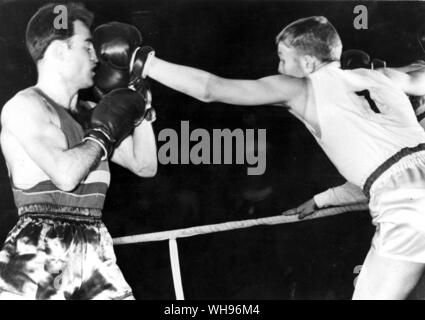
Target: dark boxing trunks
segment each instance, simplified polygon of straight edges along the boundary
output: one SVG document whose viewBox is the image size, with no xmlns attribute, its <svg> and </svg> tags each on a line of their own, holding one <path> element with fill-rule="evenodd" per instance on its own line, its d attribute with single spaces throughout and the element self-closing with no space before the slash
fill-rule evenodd
<svg viewBox="0 0 425 320">
<path fill-rule="evenodd" d="M 20 208 L 20 218 L 17 224 L 9 234 L 0 255 L 0 298 L 11 299 L 17 298 L 30 299 L 119 299 L 132 298 L 132 292 L 116 263 L 112 240 L 96 209 L 83 209 L 73 208 L 69 210 L 62 208 L 57 212 L 51 208 L 41 205 L 33 205 L 26 207 Z"/>
</svg>

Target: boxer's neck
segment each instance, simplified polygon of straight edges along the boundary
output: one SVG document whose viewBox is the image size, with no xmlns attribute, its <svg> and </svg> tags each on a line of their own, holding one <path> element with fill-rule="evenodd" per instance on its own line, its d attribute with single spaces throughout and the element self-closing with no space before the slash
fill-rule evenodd
<svg viewBox="0 0 425 320">
<path fill-rule="evenodd" d="M 67 82 L 59 73 L 54 70 L 50 68 L 39 68 L 39 73 L 38 80 L 36 86 L 40 89 L 53 100 L 64 108 L 68 109 L 72 108 L 76 96 L 78 92 L 77 88 Z"/>
</svg>

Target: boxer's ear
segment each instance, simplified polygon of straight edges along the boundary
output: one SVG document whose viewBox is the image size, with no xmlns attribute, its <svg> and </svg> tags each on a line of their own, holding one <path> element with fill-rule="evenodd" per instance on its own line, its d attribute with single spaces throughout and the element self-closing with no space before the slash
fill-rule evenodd
<svg viewBox="0 0 425 320">
<path fill-rule="evenodd" d="M 56 60 L 61 61 L 63 61 L 66 55 L 66 53 L 69 48 L 69 46 L 66 41 L 58 40 L 53 40 L 47 48 L 44 55 L 45 57 L 47 56 L 51 57 Z"/>
<path fill-rule="evenodd" d="M 319 64 L 319 62 L 317 58 L 313 56 L 309 55 L 302 55 L 300 58 L 300 62 L 303 73 L 307 75 L 315 71 L 316 71 L 317 68 Z"/>
</svg>

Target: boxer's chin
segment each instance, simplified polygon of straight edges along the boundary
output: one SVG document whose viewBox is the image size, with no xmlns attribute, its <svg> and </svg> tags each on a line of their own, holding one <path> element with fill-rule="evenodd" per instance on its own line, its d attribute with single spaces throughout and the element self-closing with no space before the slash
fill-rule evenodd
<svg viewBox="0 0 425 320">
<path fill-rule="evenodd" d="M 87 80 L 87 81 L 81 83 L 80 88 L 81 89 L 86 89 L 92 87 L 94 85 L 94 81 L 90 78 L 88 79 Z"/>
<path fill-rule="evenodd" d="M 86 88 L 90 87 L 94 85 L 94 72 L 90 72 L 90 74 L 87 78 L 86 84 L 85 88 Z"/>
</svg>

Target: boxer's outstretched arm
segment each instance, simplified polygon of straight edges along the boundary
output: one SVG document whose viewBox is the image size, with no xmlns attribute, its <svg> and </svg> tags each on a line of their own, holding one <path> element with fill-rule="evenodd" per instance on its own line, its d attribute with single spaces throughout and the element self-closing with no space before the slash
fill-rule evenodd
<svg viewBox="0 0 425 320">
<path fill-rule="evenodd" d="M 49 112 L 44 104 L 29 94 L 18 94 L 4 106 L 1 115 L 2 135 L 9 135 L 13 136 L 31 159 L 52 181 L 59 189 L 66 191 L 71 191 L 86 177 L 90 170 L 100 159 L 103 153 L 101 148 L 97 143 L 90 141 L 86 141 L 71 149 L 65 148 L 66 139 L 63 133 L 59 127 L 52 123 L 48 116 Z"/>
<path fill-rule="evenodd" d="M 400 67 L 391 67 L 391 69 L 398 71 L 407 73 L 425 68 L 425 61 L 419 60 L 408 65 Z"/>
<path fill-rule="evenodd" d="M 186 94 L 204 102 L 212 102 L 214 101 L 237 105 L 289 104 L 305 92 L 306 86 L 306 80 L 282 75 L 275 75 L 255 80 L 236 80 L 223 78 L 202 70 L 190 67 L 175 64 L 167 62 L 156 57 L 153 57 L 147 72 L 149 77 L 173 89 Z"/>
<path fill-rule="evenodd" d="M 395 82 L 399 88 L 409 95 L 420 96 L 425 95 L 425 68 L 420 68 L 411 70 L 407 72 L 403 72 L 395 68 L 383 68 L 377 70 L 382 73 Z"/>
<path fill-rule="evenodd" d="M 139 176 L 144 177 L 153 177 L 157 171 L 157 150 L 155 137 L 151 123 L 147 121 L 143 121 L 140 125 L 136 127 L 132 135 L 123 140 L 121 144 L 116 148 L 111 159 L 114 162 L 128 169 Z"/>
</svg>

